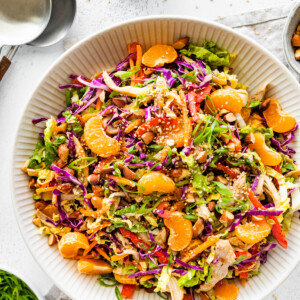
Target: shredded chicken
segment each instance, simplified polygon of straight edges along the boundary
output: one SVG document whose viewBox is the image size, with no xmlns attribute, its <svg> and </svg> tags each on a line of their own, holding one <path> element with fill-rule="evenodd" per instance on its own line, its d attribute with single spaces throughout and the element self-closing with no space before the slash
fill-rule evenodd
<svg viewBox="0 0 300 300">
<path fill-rule="evenodd" d="M 260 196 L 261 195 L 263 191 L 263 187 L 265 179 L 265 175 L 263 174 L 261 175 L 259 176 L 261 177 L 259 177 L 257 185 L 255 189 L 255 194 Z"/>
<path fill-rule="evenodd" d="M 199 206 L 198 205 L 197 211 L 198 215 L 205 221 L 207 221 L 210 215 L 210 212 L 207 206 L 208 205 L 203 204 Z"/>
<path fill-rule="evenodd" d="M 267 195 L 273 199 L 276 208 L 277 207 L 280 205 L 280 201 L 281 199 L 277 189 L 276 188 L 271 179 L 267 176 L 265 176 L 264 185 L 264 191 Z"/>
<path fill-rule="evenodd" d="M 170 281 L 169 279 L 168 285 L 171 295 L 171 299 L 174 300 L 182 300 L 184 297 L 184 290 L 178 286 L 178 283 L 176 278 L 172 276 L 171 275 Z"/>
<path fill-rule="evenodd" d="M 219 257 L 219 261 L 214 265 L 212 267 L 212 274 L 211 279 L 208 283 L 204 283 L 204 284 L 200 286 L 200 290 L 205 292 L 208 291 L 214 287 L 216 283 L 223 279 L 226 275 L 227 275 L 229 266 L 231 266 L 235 260 L 235 254 L 233 249 L 228 240 L 219 240 L 216 244 L 216 257 Z"/>
<path fill-rule="evenodd" d="M 242 172 L 239 176 L 234 182 L 234 184 L 230 187 L 228 188 L 232 191 L 234 198 L 235 198 L 239 200 L 244 200 L 245 198 L 246 193 L 247 189 L 246 178 L 246 173 L 244 172 Z"/>
</svg>

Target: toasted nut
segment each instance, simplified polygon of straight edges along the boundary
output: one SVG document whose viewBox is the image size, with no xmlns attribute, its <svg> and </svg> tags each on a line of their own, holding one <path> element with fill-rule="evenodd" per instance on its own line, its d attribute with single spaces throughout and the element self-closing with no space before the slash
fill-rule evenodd
<svg viewBox="0 0 300 300">
<path fill-rule="evenodd" d="M 181 189 L 176 187 L 174 191 L 174 194 L 177 199 L 180 200 L 182 196 L 182 190 Z"/>
<path fill-rule="evenodd" d="M 66 162 L 68 158 L 69 153 L 69 149 L 68 148 L 65 144 L 61 144 L 58 149 L 58 155 L 61 161 L 62 160 L 64 162 Z"/>
<path fill-rule="evenodd" d="M 100 177 L 100 175 L 92 174 L 88 176 L 88 181 L 91 185 L 95 185 L 99 183 Z"/>
<path fill-rule="evenodd" d="M 49 201 L 53 199 L 53 196 L 52 191 L 47 191 L 49 192 L 43 192 L 41 195 L 42 200 L 47 201 Z"/>
<path fill-rule="evenodd" d="M 300 47 L 300 35 L 296 34 L 294 34 L 292 40 L 292 45 L 295 47 Z"/>
<path fill-rule="evenodd" d="M 198 163 L 204 163 L 206 161 L 207 157 L 207 152 L 205 151 L 201 151 L 200 153 L 199 151 L 199 155 L 198 153 L 196 159 Z"/>
<path fill-rule="evenodd" d="M 231 113 L 226 114 L 223 118 L 226 122 L 231 123 L 236 121 L 236 118 L 234 114 L 230 112 Z"/>
<path fill-rule="evenodd" d="M 101 186 L 95 185 L 96 186 L 92 186 L 92 188 L 93 192 L 96 197 L 103 196 L 104 194 L 103 190 Z"/>
<path fill-rule="evenodd" d="M 40 201 L 36 201 L 35 204 L 35 208 L 42 211 L 43 210 L 45 209 L 48 204 L 49 203 L 44 202 L 46 201 L 41 200 Z"/>
<path fill-rule="evenodd" d="M 115 127 L 110 124 L 105 130 L 107 134 L 111 135 L 115 135 L 119 132 L 119 128 L 117 127 Z"/>
<path fill-rule="evenodd" d="M 92 197 L 91 200 L 93 206 L 98 209 L 101 209 L 103 205 L 103 199 L 99 197 Z"/>
<path fill-rule="evenodd" d="M 125 103 L 125 100 L 118 98 L 113 98 L 112 101 L 116 106 L 120 107 L 124 107 Z"/>
<path fill-rule="evenodd" d="M 226 227 L 230 226 L 232 223 L 234 219 L 234 215 L 230 212 L 229 211 L 225 211 L 220 218 L 220 222 Z"/>
<path fill-rule="evenodd" d="M 31 189 L 35 187 L 35 180 L 32 176 L 32 178 L 30 178 L 29 182 L 28 186 L 29 184 L 29 188 L 31 188 Z"/>
<path fill-rule="evenodd" d="M 136 176 L 136 174 L 127 167 L 125 166 L 123 166 L 123 174 L 125 178 L 130 180 L 134 180 Z"/>
<path fill-rule="evenodd" d="M 180 211 L 180 212 L 185 208 L 185 204 L 182 202 L 177 202 L 171 207 L 170 211 Z"/>
<path fill-rule="evenodd" d="M 227 114 L 229 113 L 229 111 L 225 109 L 221 109 L 219 113 L 220 116 L 222 117 Z"/>
<path fill-rule="evenodd" d="M 72 218 L 77 219 L 79 217 L 80 213 L 79 211 L 76 211 L 72 212 L 69 216 L 69 218 Z"/>
<path fill-rule="evenodd" d="M 34 218 L 33 221 L 32 221 L 35 226 L 40 227 L 42 226 L 41 220 L 38 218 Z"/>
<path fill-rule="evenodd" d="M 171 172 L 171 177 L 174 178 L 179 178 L 182 174 L 182 168 L 177 168 L 179 169 L 173 169 Z"/>
<path fill-rule="evenodd" d="M 300 49 L 297 49 L 295 52 L 295 56 L 296 60 L 300 60 Z"/>
<path fill-rule="evenodd" d="M 197 220 L 193 227 L 193 237 L 195 238 L 201 235 L 204 229 L 204 223 L 202 219 L 201 218 Z"/>
<path fill-rule="evenodd" d="M 265 99 L 267 100 L 263 100 L 260 106 L 261 111 L 263 111 L 267 109 L 269 107 L 270 103 L 270 99 Z"/>
<path fill-rule="evenodd" d="M 300 169 L 299 169 L 297 170 L 296 170 L 289 172 L 284 176 L 286 177 L 292 177 L 296 178 L 300 176 Z"/>
<path fill-rule="evenodd" d="M 189 37 L 184 37 L 186 38 L 182 38 L 174 42 L 172 46 L 176 49 L 179 50 L 185 47 L 189 40 Z"/>
<path fill-rule="evenodd" d="M 251 132 L 249 133 L 248 133 L 244 139 L 245 143 L 250 144 L 254 144 L 255 141 L 255 137 L 253 133 Z"/>
<path fill-rule="evenodd" d="M 235 151 L 235 144 L 231 142 L 227 144 L 226 147 L 229 151 Z"/>
<path fill-rule="evenodd" d="M 71 192 L 74 187 L 75 186 L 71 183 L 61 183 L 63 184 L 59 184 L 57 188 L 60 191 L 65 194 L 67 194 Z"/>
<path fill-rule="evenodd" d="M 69 173 L 74 176 L 75 175 L 75 171 L 72 169 L 68 167 L 64 167 L 63 170 L 67 171 Z"/>
<path fill-rule="evenodd" d="M 48 245 L 51 246 L 52 246 L 57 243 L 57 240 L 55 235 L 53 234 L 51 234 L 48 239 Z"/>
<path fill-rule="evenodd" d="M 155 135 L 154 134 L 152 131 L 149 131 L 145 133 L 140 137 L 143 139 L 144 143 L 148 145 L 149 144 L 153 141 Z"/>
<path fill-rule="evenodd" d="M 145 110 L 143 109 L 137 109 L 133 111 L 133 115 L 136 117 L 138 117 L 143 118 L 145 115 Z"/>
<path fill-rule="evenodd" d="M 60 159 L 56 162 L 56 164 L 59 168 L 63 168 L 67 163 L 67 161 L 64 161 Z"/>
<path fill-rule="evenodd" d="M 216 178 L 217 181 L 223 183 L 225 186 L 228 182 L 227 179 L 220 175 L 219 174 Z"/>
<path fill-rule="evenodd" d="M 215 205 L 217 204 L 213 201 L 209 202 L 207 205 L 210 212 L 211 210 L 211 212 L 215 210 Z"/>
</svg>

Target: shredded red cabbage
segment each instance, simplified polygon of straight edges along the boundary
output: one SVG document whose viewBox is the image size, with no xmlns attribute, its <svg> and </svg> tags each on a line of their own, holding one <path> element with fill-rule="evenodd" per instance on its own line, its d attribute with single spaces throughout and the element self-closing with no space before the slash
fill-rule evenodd
<svg viewBox="0 0 300 300">
<path fill-rule="evenodd" d="M 68 84 L 66 85 L 59 85 L 60 90 L 61 89 L 72 88 L 80 89 L 84 87 L 83 86 L 78 84 Z"/>
<path fill-rule="evenodd" d="M 49 120 L 46 118 L 42 118 L 44 117 L 40 118 L 34 119 L 33 118 L 32 123 L 35 125 L 41 122 Z"/>
<path fill-rule="evenodd" d="M 252 191 L 256 191 L 255 190 L 257 186 L 258 182 L 260 176 L 258 174 L 255 178 L 251 188 Z"/>
<path fill-rule="evenodd" d="M 137 52 L 132 52 L 134 53 L 130 53 L 124 60 L 117 64 L 116 69 L 117 71 L 121 71 L 126 70 L 129 65 L 129 59 L 137 54 L 135 53 Z"/>
<path fill-rule="evenodd" d="M 152 70 L 154 70 L 158 72 L 162 73 L 165 78 L 167 83 L 170 88 L 175 84 L 176 80 L 177 79 L 173 77 L 171 71 L 167 69 L 163 68 L 152 68 Z"/>
</svg>

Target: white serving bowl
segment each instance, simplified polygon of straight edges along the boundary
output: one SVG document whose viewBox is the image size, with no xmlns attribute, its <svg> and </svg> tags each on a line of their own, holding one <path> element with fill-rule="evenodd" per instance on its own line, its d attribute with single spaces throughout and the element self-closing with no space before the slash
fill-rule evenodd
<svg viewBox="0 0 300 300">
<path fill-rule="evenodd" d="M 46 73 L 32 94 L 19 125 L 14 148 L 12 171 L 12 184 L 13 200 L 17 219 L 23 236 L 32 254 L 40 265 L 57 286 L 74 300 L 100 299 L 104 300 L 115 299 L 113 289 L 100 286 L 96 280 L 97 276 L 87 276 L 80 274 L 77 270 L 75 261 L 63 259 L 60 255 L 56 247 L 48 247 L 47 238 L 37 235 L 37 229 L 32 223 L 32 216 L 34 212 L 32 193 L 28 187 L 28 178 L 21 170 L 22 164 L 31 155 L 36 143 L 40 129 L 32 125 L 31 120 L 37 117 L 55 115 L 64 108 L 64 92 L 58 89 L 58 85 L 69 81 L 68 77 L 70 73 L 90 76 L 102 70 L 113 67 L 127 55 L 127 43 L 137 41 L 142 43 L 144 50 L 157 43 L 169 44 L 181 37 L 189 36 L 192 43 L 200 44 L 204 39 L 211 40 L 216 42 L 230 51 L 239 54 L 232 65 L 241 82 L 249 86 L 250 94 L 258 88 L 263 82 L 270 82 L 270 86 L 267 96 L 278 98 L 284 110 L 294 115 L 300 122 L 300 87 L 298 83 L 280 61 L 254 41 L 223 26 L 216 23 L 188 17 L 166 16 L 155 16 L 136 19 L 110 27 L 84 39 L 61 56 Z M 300 254 L 300 223 L 298 216 L 294 216 L 292 227 L 287 237 L 289 248 L 285 250 L 279 246 L 270 252 L 268 262 L 262 266 L 260 275 L 253 278 L 246 284 L 245 288 L 240 288 L 239 299 L 262 299 L 274 289 L 286 278 L 299 262 Z M 156 299 L 154 294 L 149 294 L 141 291 L 135 293 L 133 299 Z M 296 138 L 291 145 L 298 151 L 294 158 L 300 162 L 300 139 Z"/>
<path fill-rule="evenodd" d="M 29 281 L 29 279 L 24 276 L 25 275 L 19 273 L 18 271 L 14 270 L 11 268 L 7 266 L 0 265 L 0 270 L 3 270 L 14 275 L 26 283 L 27 285 L 38 298 L 39 300 L 43 300 L 45 299 L 40 293 L 36 287 L 33 282 Z M 0 294 L 1 296 L 1 292 Z"/>
</svg>

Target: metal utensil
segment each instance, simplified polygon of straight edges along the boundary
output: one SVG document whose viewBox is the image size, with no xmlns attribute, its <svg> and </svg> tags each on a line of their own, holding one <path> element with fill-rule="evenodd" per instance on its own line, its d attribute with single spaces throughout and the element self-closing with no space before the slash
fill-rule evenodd
<svg viewBox="0 0 300 300">
<path fill-rule="evenodd" d="M 51 0 L 0 0 L 0 53 L 4 45 L 18 45 L 30 42 L 38 37 L 45 29 L 50 19 L 52 5 Z M 8 57 L 4 56 L 0 63 L 0 81 L 11 63 Z M 10 54 L 15 51 L 13 49 Z"/>
</svg>

